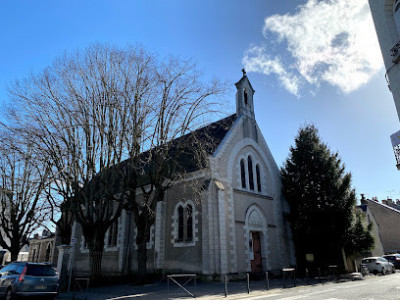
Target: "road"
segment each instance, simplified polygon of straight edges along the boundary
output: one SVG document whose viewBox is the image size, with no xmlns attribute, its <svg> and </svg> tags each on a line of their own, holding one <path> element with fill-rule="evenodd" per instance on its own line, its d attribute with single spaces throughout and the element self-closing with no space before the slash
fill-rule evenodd
<svg viewBox="0 0 400 300">
<path fill-rule="evenodd" d="M 346 282 L 321 284 L 313 286 L 305 286 L 271 291 L 266 295 L 251 296 L 244 298 L 248 300 L 295 300 L 299 299 L 314 300 L 342 300 L 355 299 L 372 300 L 393 299 L 400 300 L 400 273 L 383 276 L 368 276 L 363 280 L 352 281 Z"/>
</svg>

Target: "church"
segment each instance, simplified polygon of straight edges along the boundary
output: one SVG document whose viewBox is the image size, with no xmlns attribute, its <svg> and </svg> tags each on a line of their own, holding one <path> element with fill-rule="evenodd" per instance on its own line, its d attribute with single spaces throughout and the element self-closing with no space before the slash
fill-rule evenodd
<svg viewBox="0 0 400 300">
<path fill-rule="evenodd" d="M 213 135 L 215 146 L 208 151 L 209 167 L 205 169 L 191 169 L 184 178 L 167 190 L 164 201 L 157 203 L 155 222 L 152 226 L 150 238 L 147 244 L 147 267 L 149 272 L 176 273 L 193 273 L 211 278 L 227 274 L 234 274 L 240 277 L 246 273 L 260 274 L 265 272 L 280 273 L 282 269 L 296 264 L 295 255 L 290 226 L 286 218 L 289 212 L 289 206 L 282 194 L 280 171 L 256 122 L 254 110 L 254 90 L 244 70 L 243 76 L 236 84 L 236 113 L 199 129 Z M 124 211 L 115 226 L 111 226 L 106 235 L 102 266 L 103 273 L 107 276 L 134 273 L 137 269 L 137 262 L 135 237 L 137 232 L 130 212 Z M 77 276 L 89 273 L 89 253 L 79 226 L 76 222 L 72 229 L 74 272 Z M 191 188 L 194 181 L 202 183 L 201 200 L 196 202 L 194 192 Z"/>
</svg>

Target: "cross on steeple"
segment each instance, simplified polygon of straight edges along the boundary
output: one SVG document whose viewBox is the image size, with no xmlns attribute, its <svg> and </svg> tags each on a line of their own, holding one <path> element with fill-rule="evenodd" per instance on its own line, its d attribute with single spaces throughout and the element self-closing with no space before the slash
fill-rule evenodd
<svg viewBox="0 0 400 300">
<path fill-rule="evenodd" d="M 241 70 L 243 74 L 243 76 L 246 76 L 246 72 L 244 68 Z"/>
</svg>

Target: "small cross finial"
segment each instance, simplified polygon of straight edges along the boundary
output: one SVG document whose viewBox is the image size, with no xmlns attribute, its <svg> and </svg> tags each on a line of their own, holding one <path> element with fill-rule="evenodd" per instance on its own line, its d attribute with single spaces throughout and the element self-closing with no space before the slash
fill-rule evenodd
<svg viewBox="0 0 400 300">
<path fill-rule="evenodd" d="M 246 76 L 246 72 L 244 68 L 241 70 L 243 74 L 243 76 Z"/>
</svg>

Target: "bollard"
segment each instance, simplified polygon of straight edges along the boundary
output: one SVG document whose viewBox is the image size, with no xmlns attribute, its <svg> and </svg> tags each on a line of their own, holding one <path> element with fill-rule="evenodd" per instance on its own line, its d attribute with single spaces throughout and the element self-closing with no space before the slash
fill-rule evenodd
<svg viewBox="0 0 400 300">
<path fill-rule="evenodd" d="M 228 290 L 227 286 L 228 276 L 226 275 L 224 275 L 224 282 L 225 296 L 226 298 L 228 295 Z"/>
<path fill-rule="evenodd" d="M 321 284 L 322 279 L 321 276 L 321 271 L 319 267 L 318 270 L 319 281 Z"/>
<path fill-rule="evenodd" d="M 309 279 L 309 273 L 308 268 L 306 268 L 306 272 L 307 284 L 309 285 L 310 284 Z"/>
<path fill-rule="evenodd" d="M 249 273 L 247 273 L 247 291 L 249 295 L 250 291 L 250 282 L 248 281 L 250 281 L 249 277 Z"/>
<path fill-rule="evenodd" d="M 266 289 L 269 290 L 269 276 L 267 271 L 266 274 Z"/>
</svg>

